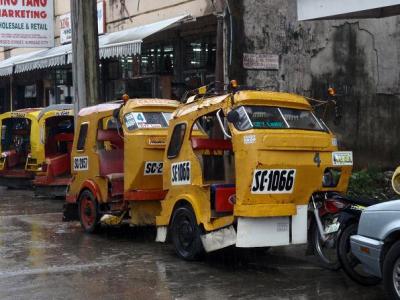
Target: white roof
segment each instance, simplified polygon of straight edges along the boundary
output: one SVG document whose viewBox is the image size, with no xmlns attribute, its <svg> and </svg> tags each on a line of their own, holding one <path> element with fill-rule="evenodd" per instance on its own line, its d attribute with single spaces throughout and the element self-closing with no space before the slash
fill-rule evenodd
<svg viewBox="0 0 400 300">
<path fill-rule="evenodd" d="M 47 51 L 42 49 L 43 50 L 35 51 L 31 52 L 13 56 L 0 62 L 0 76 L 7 76 L 12 74 L 13 72 L 13 67 L 15 63 L 28 59 L 44 51 Z"/>
<path fill-rule="evenodd" d="M 181 16 L 123 30 L 103 35 L 99 37 L 99 57 L 103 59 L 106 58 L 141 54 L 141 44 L 144 39 L 149 36 L 160 31 L 167 29 L 188 17 L 188 15 Z M 12 74 L 13 72 L 18 73 L 24 72 L 36 69 L 40 69 L 63 65 L 72 63 L 72 44 L 68 44 L 44 50 L 14 56 L 10 58 L 0 62 L 0 76 L 6 76 Z"/>
</svg>

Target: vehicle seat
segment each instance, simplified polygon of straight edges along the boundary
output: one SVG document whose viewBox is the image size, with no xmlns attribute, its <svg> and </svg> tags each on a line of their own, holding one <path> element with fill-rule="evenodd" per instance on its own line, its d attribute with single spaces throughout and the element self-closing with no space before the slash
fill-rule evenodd
<svg viewBox="0 0 400 300">
<path fill-rule="evenodd" d="M 104 130 L 99 129 L 97 133 L 97 140 L 100 142 L 109 142 L 117 148 L 120 149 L 124 148 L 123 147 L 123 140 L 121 136 L 119 134 L 117 130 L 109 129 L 102 129 Z"/>
<path fill-rule="evenodd" d="M 48 165 L 49 174 L 53 176 L 59 176 L 61 175 L 70 173 L 70 153 L 56 153 L 46 157 L 46 158 Z"/>
<path fill-rule="evenodd" d="M 6 156 L 6 160 L 7 168 L 12 168 L 19 164 L 20 159 L 20 155 L 14 150 L 10 150 L 8 151 L 4 151 L 3 154 L 4 155 Z"/>
<path fill-rule="evenodd" d="M 220 139 L 213 139 L 201 138 L 191 137 L 191 142 L 193 150 L 204 150 L 209 151 L 210 154 L 213 155 L 217 152 L 223 151 L 232 150 L 232 144 L 230 140 Z M 204 151 L 203 154 L 205 154 Z"/>
<path fill-rule="evenodd" d="M 116 179 L 120 177 L 119 175 L 112 175 L 118 173 L 123 174 L 123 149 L 114 149 L 110 151 L 102 150 L 98 150 L 99 160 L 99 175 L 107 177 L 108 176 L 112 179 Z"/>
<path fill-rule="evenodd" d="M 232 151 L 232 144 L 231 140 L 202 138 L 192 137 L 191 140 L 192 147 L 200 163 L 202 169 L 203 177 L 204 181 L 209 182 L 224 181 L 225 177 L 224 155 L 224 151 Z"/>
</svg>

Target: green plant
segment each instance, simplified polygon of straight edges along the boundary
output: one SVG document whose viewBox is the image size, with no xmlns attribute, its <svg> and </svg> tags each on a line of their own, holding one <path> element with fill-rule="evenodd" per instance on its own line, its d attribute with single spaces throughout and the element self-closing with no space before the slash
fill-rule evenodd
<svg viewBox="0 0 400 300">
<path fill-rule="evenodd" d="M 373 198 L 385 200 L 391 199 L 395 197 L 390 184 L 391 177 L 387 173 L 389 172 L 383 172 L 373 168 L 365 169 L 358 171 L 353 172 L 352 176 L 351 176 L 349 185 L 348 194 L 351 197 Z"/>
</svg>

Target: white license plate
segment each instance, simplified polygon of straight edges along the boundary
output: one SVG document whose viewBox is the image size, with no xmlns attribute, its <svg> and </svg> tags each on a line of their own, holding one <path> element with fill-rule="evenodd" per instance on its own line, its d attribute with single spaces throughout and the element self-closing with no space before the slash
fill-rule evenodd
<svg viewBox="0 0 400 300">
<path fill-rule="evenodd" d="M 335 223 L 329 225 L 325 227 L 325 234 L 329 234 L 337 232 L 339 230 L 340 224 L 339 222 Z"/>
</svg>

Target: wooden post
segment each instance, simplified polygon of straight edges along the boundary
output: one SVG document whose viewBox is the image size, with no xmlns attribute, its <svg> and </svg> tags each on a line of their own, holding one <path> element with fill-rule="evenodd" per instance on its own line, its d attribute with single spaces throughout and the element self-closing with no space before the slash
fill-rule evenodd
<svg viewBox="0 0 400 300">
<path fill-rule="evenodd" d="M 99 100 L 99 68 L 98 39 L 97 16 L 97 4 L 96 0 L 71 0 L 72 43 L 72 52 L 73 60 L 72 64 L 73 78 L 75 116 L 81 108 L 91 105 L 97 104 Z"/>
</svg>

